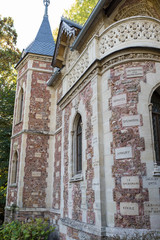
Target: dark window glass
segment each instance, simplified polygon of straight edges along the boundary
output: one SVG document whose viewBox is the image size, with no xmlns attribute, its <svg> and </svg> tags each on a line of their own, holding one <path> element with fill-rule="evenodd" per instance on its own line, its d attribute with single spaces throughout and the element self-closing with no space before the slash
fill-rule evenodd
<svg viewBox="0 0 160 240">
<path fill-rule="evenodd" d="M 18 159 L 18 154 L 19 153 L 15 152 L 12 165 L 12 174 L 11 178 L 12 176 L 11 180 L 11 184 L 12 184 L 16 183 L 17 177 L 17 173 Z"/>
<path fill-rule="evenodd" d="M 155 91 L 152 96 L 152 97 L 151 101 L 153 105 L 152 108 L 152 112 L 153 128 L 154 140 L 154 144 L 156 159 L 157 164 L 160 165 L 160 96 L 158 92 L 159 91 Z"/>
<path fill-rule="evenodd" d="M 76 145 L 77 158 L 76 169 L 77 173 L 80 173 L 82 170 L 82 121 L 80 116 L 77 126 L 77 132 L 76 136 L 77 140 L 77 145 L 76 143 L 77 147 Z"/>
<path fill-rule="evenodd" d="M 19 120 L 21 121 L 22 119 L 23 105 L 23 90 L 21 91 L 20 102 L 20 116 L 19 114 L 20 118 Z"/>
</svg>

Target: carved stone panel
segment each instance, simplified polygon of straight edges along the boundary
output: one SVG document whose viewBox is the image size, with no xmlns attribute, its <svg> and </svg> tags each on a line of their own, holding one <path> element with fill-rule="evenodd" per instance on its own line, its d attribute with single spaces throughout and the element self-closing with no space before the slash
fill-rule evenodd
<svg viewBox="0 0 160 240">
<path fill-rule="evenodd" d="M 120 205 L 120 213 L 123 215 L 134 216 L 139 215 L 139 212 L 138 203 L 126 202 L 121 202 Z"/>
</svg>

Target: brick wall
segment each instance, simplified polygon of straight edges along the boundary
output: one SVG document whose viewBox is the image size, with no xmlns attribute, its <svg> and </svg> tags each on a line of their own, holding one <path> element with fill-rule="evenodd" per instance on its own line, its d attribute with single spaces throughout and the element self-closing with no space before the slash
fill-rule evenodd
<svg viewBox="0 0 160 240">
<path fill-rule="evenodd" d="M 114 157 L 114 164 L 112 170 L 113 176 L 115 179 L 115 187 L 113 191 L 113 199 L 116 203 L 117 207 L 117 214 L 115 214 L 115 226 L 125 228 L 150 228 L 149 216 L 144 216 L 144 207 L 143 203 L 149 200 L 148 189 L 143 188 L 142 177 L 146 175 L 146 164 L 141 161 L 141 152 L 145 150 L 145 140 L 140 135 L 139 127 L 143 125 L 143 116 L 139 115 L 138 108 L 137 108 L 139 101 L 139 96 L 141 89 L 140 85 L 141 81 L 146 82 L 146 73 L 155 73 L 155 65 L 151 62 L 145 62 L 141 63 L 130 63 L 113 68 L 111 71 L 110 85 L 112 98 L 110 100 L 110 110 L 113 112 L 110 120 L 110 129 L 113 135 L 113 141 L 111 144 L 111 151 Z M 128 182 L 132 182 L 133 188 Z M 129 187 L 126 187 L 127 183 Z"/>
</svg>

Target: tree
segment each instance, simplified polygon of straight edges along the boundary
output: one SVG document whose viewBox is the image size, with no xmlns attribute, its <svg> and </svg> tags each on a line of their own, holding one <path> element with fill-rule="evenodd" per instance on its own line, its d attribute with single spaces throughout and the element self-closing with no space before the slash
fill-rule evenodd
<svg viewBox="0 0 160 240">
<path fill-rule="evenodd" d="M 75 0 L 75 4 L 74 2 L 69 10 L 65 10 L 64 12 L 64 16 L 72 20 L 77 22 L 82 25 L 85 23 L 91 13 L 93 9 L 96 5 L 98 1 L 99 0 Z"/>
<path fill-rule="evenodd" d="M 12 125 L 13 115 L 14 104 L 14 100 L 16 85 L 16 78 L 17 74 L 14 68 L 14 64 L 18 61 L 20 57 L 20 53 L 16 46 L 17 35 L 14 27 L 12 18 L 8 17 L 2 18 L 0 15 L 0 208 L 4 207 L 5 203 L 5 198 L 7 182 L 8 170 L 9 155 L 10 149 L 10 141 Z"/>
</svg>

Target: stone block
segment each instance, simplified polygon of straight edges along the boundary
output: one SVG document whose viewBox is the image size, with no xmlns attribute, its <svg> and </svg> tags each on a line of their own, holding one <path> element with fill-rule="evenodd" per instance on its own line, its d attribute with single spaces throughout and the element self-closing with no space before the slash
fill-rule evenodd
<svg viewBox="0 0 160 240">
<path fill-rule="evenodd" d="M 126 177 L 122 177 L 121 180 L 121 184 L 123 189 L 135 189 L 140 188 L 139 177 L 137 176 L 128 176 Z"/>
<path fill-rule="evenodd" d="M 127 98 L 126 94 L 122 94 L 112 97 L 112 107 L 114 107 L 122 105 L 127 103 Z"/>
<path fill-rule="evenodd" d="M 132 155 L 132 147 L 121 147 L 123 148 L 119 148 L 115 149 L 115 156 L 117 160 L 122 159 L 126 159 L 134 157 Z"/>
<path fill-rule="evenodd" d="M 139 215 L 139 212 L 138 203 L 126 202 L 121 202 L 120 205 L 120 212 L 122 215 L 133 216 Z"/>
</svg>

